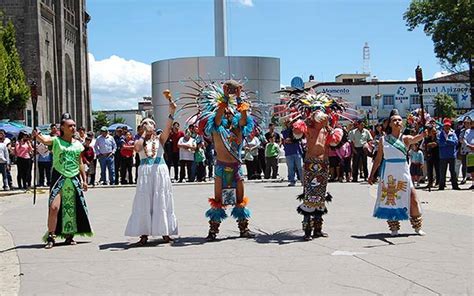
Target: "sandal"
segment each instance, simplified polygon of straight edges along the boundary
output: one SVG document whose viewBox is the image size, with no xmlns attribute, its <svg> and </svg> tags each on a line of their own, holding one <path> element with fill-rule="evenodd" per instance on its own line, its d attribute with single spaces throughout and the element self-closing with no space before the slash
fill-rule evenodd
<svg viewBox="0 0 474 296">
<path fill-rule="evenodd" d="M 163 239 L 165 243 L 170 243 L 174 241 L 170 236 L 163 236 Z"/>
<path fill-rule="evenodd" d="M 148 240 L 148 236 L 147 235 L 143 235 L 141 236 L 140 237 L 140 241 L 137 242 L 137 245 L 143 246 L 146 245 L 146 244 Z"/>
<path fill-rule="evenodd" d="M 67 237 L 66 235 L 65 244 L 68 245 L 77 245 L 77 242 L 74 240 L 72 235 L 68 235 Z"/>
<path fill-rule="evenodd" d="M 55 244 L 55 235 L 51 233 L 49 234 L 48 235 L 46 244 L 44 248 L 47 249 L 52 249 Z"/>
</svg>

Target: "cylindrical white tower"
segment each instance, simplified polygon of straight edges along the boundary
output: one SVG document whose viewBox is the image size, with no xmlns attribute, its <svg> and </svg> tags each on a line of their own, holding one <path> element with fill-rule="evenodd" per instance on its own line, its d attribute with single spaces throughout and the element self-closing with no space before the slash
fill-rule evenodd
<svg viewBox="0 0 474 296">
<path fill-rule="evenodd" d="M 214 5 L 214 14 L 215 20 L 214 24 L 215 28 L 215 56 L 223 57 L 227 55 L 227 43 L 226 20 L 226 9 L 225 0 L 215 0 Z"/>
</svg>

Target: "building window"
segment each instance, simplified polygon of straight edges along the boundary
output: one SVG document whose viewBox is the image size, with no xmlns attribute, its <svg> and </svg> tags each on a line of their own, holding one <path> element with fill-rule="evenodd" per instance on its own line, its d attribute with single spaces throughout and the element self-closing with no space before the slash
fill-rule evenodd
<svg viewBox="0 0 474 296">
<path fill-rule="evenodd" d="M 342 79 L 342 82 L 345 83 L 353 83 L 353 79 Z"/>
<path fill-rule="evenodd" d="M 373 105 L 371 103 L 371 96 L 361 96 L 361 106 L 369 106 Z"/>
<path fill-rule="evenodd" d="M 394 104 L 394 95 L 383 95 L 383 105 L 386 106 L 393 106 Z"/>
<path fill-rule="evenodd" d="M 410 104 L 413 105 L 420 105 L 421 103 L 421 101 L 419 95 L 410 95 Z"/>
</svg>

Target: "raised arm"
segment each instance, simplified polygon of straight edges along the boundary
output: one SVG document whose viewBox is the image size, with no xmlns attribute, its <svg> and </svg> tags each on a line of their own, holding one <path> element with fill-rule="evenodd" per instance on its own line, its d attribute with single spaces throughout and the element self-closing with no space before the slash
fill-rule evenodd
<svg viewBox="0 0 474 296">
<path fill-rule="evenodd" d="M 39 131 L 35 130 L 33 130 L 32 133 L 32 138 L 37 140 L 39 142 L 45 144 L 43 145 L 51 146 L 53 143 L 53 138 L 49 136 L 42 135 Z"/>
<path fill-rule="evenodd" d="M 419 134 L 415 136 L 407 135 L 403 136 L 403 140 L 407 146 L 417 143 L 425 138 L 428 134 L 428 130 L 426 128 L 424 131 Z"/>
<path fill-rule="evenodd" d="M 173 101 L 170 93 L 166 92 L 164 92 L 165 97 L 169 100 L 169 115 L 167 121 L 166 126 L 163 130 L 162 134 L 159 137 L 161 145 L 164 146 L 169 137 L 174 119 L 175 109 L 176 111 L 177 106 Z"/>
<path fill-rule="evenodd" d="M 223 88 L 224 90 L 224 97 L 222 101 L 220 102 L 219 103 L 219 108 L 217 108 L 217 111 L 216 116 L 214 120 L 215 125 L 217 126 L 221 125 L 222 121 L 222 117 L 223 117 L 225 113 L 225 109 L 227 108 L 227 103 L 229 100 L 229 88 L 228 90 L 227 85 L 224 84 Z"/>
</svg>

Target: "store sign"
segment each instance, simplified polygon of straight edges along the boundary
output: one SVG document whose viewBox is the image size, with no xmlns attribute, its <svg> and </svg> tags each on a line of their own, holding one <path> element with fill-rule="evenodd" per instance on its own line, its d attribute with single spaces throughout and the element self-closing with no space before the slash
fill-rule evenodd
<svg viewBox="0 0 474 296">
<path fill-rule="evenodd" d="M 350 94 L 350 90 L 347 88 L 323 88 L 322 91 L 323 92 L 331 94 L 340 95 L 346 95 Z"/>
<path fill-rule="evenodd" d="M 428 87 L 424 88 L 423 92 L 426 93 L 446 93 L 450 94 L 457 93 L 467 93 L 468 89 L 469 91 L 468 87 L 461 87 L 443 86 L 436 86 L 432 87 Z M 418 93 L 418 87 L 414 87 L 414 92 L 417 93 Z"/>
</svg>

